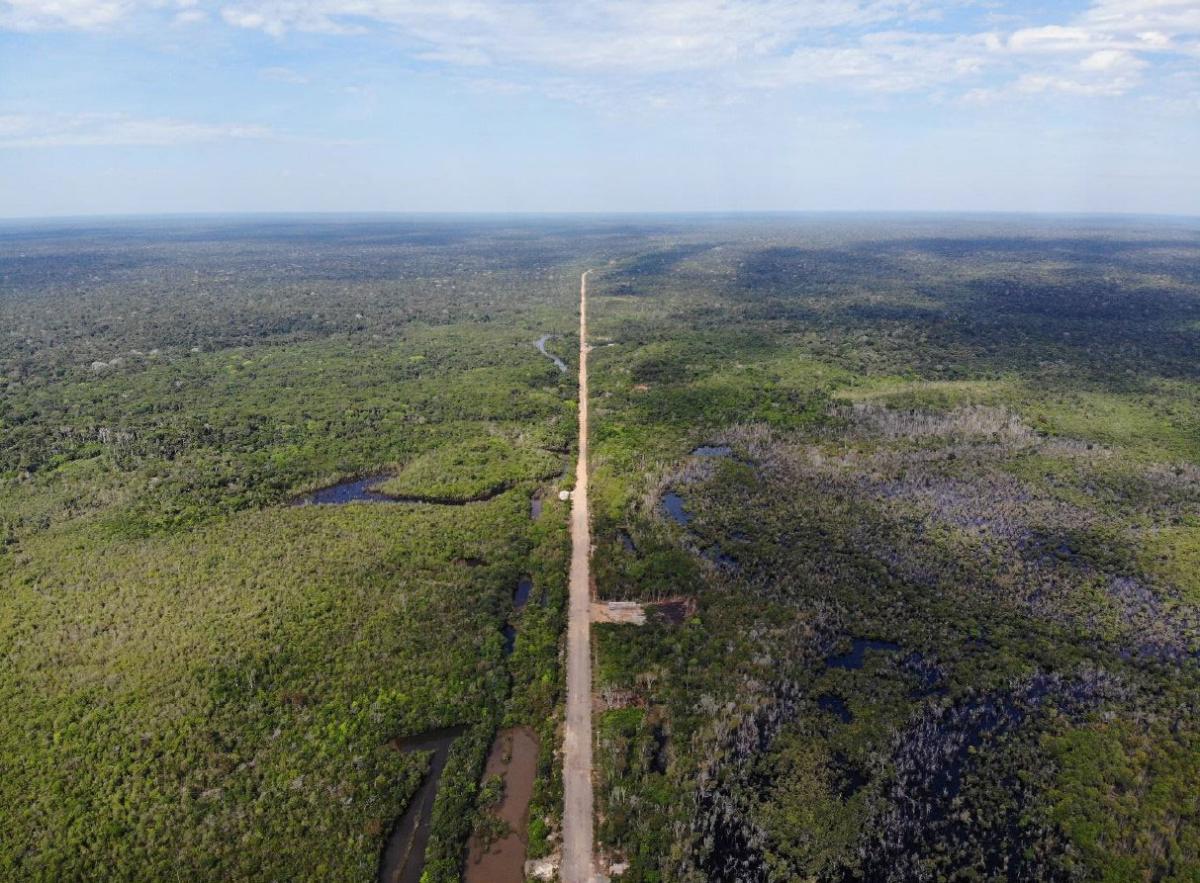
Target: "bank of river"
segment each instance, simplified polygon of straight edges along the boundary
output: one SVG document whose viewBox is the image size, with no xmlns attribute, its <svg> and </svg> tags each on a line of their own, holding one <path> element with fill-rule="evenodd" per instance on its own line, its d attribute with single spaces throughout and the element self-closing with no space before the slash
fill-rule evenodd
<svg viewBox="0 0 1200 883">
<path fill-rule="evenodd" d="M 387 494 L 378 487 L 393 477 L 389 472 L 361 478 L 351 479 L 302 495 L 291 503 L 296 506 L 315 505 L 343 505 L 356 502 L 425 504 L 429 505 L 458 506 L 490 501 L 511 489 L 513 482 L 504 482 L 470 497 L 445 497 L 409 494 Z"/>
<path fill-rule="evenodd" d="M 553 362 L 560 372 L 567 372 L 567 366 L 565 362 L 557 356 L 551 353 L 546 350 L 546 343 L 553 335 L 546 334 L 535 341 L 535 345 L 542 355 L 548 358 Z"/>
<path fill-rule="evenodd" d="M 424 856 L 430 833 L 431 817 L 440 779 L 446 764 L 452 743 L 463 731 L 463 727 L 451 727 L 399 739 L 392 744 L 403 753 L 432 752 L 428 770 L 418 790 L 411 800 L 388 838 L 381 860 L 378 877 L 379 883 L 419 883 L 424 869 Z"/>
</svg>

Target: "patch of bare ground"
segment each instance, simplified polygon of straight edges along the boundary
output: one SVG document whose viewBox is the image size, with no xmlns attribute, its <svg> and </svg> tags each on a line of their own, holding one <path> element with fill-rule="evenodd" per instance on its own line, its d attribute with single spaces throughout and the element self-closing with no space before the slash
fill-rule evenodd
<svg viewBox="0 0 1200 883">
<path fill-rule="evenodd" d="M 593 707 L 596 712 L 601 712 L 626 708 L 639 707 L 644 707 L 646 703 L 645 697 L 637 691 L 629 689 L 621 689 L 610 687 L 603 687 L 595 693 L 593 700 Z"/>
<path fill-rule="evenodd" d="M 638 625 L 644 624 L 646 620 L 645 612 L 640 602 L 626 601 L 603 601 L 591 603 L 591 621 L 599 623 L 631 624 Z"/>
<path fill-rule="evenodd" d="M 648 614 L 656 614 L 672 625 L 682 624 L 686 619 L 695 614 L 696 602 L 694 598 L 682 596 L 675 596 L 668 598 L 646 602 L 624 601 L 607 601 L 591 602 L 592 622 L 622 624 L 642 625 L 646 623 Z"/>
<path fill-rule="evenodd" d="M 852 405 L 845 414 L 855 425 L 860 434 L 877 435 L 891 439 L 913 439 L 943 437 L 1004 439 L 1009 442 L 1023 443 L 1033 441 L 1037 436 L 1017 415 L 1003 408 L 974 405 L 936 412 L 894 409 L 870 403 L 858 402 Z"/>
<path fill-rule="evenodd" d="M 532 794 L 538 755 L 538 738 L 528 726 L 502 730 L 497 736 L 486 763 L 484 784 L 485 794 L 490 788 L 499 794 L 499 800 L 486 814 L 484 823 L 472 838 L 464 879 L 468 883 L 523 883 L 526 877 L 525 868 L 529 804 Z"/>
</svg>

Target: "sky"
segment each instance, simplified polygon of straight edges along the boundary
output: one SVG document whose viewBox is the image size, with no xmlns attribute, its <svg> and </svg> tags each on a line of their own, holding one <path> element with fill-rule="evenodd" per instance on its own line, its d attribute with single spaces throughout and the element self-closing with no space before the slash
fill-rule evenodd
<svg viewBox="0 0 1200 883">
<path fill-rule="evenodd" d="M 456 0 L 0 0 L 0 216 L 263 211 L 533 212 L 686 211 L 963 211 L 1108 212 L 1200 215 L 1200 0 Z"/>
</svg>

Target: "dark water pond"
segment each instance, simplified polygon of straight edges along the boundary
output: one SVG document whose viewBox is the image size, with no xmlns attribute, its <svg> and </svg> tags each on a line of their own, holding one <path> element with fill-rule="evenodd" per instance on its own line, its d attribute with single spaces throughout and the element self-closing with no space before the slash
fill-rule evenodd
<svg viewBox="0 0 1200 883">
<path fill-rule="evenodd" d="M 903 669 L 916 678 L 918 684 L 909 694 L 910 698 L 917 699 L 923 699 L 939 695 L 945 695 L 948 691 L 943 683 L 944 671 L 935 661 L 926 658 L 922 653 L 914 651 L 906 656 L 902 662 Z"/>
<path fill-rule="evenodd" d="M 531 499 L 531 520 L 536 520 L 541 517 L 542 509 L 543 504 L 540 496 L 535 495 Z"/>
<path fill-rule="evenodd" d="M 393 503 L 398 501 L 372 488 L 388 478 L 390 474 L 379 474 L 359 479 L 349 480 L 314 492 L 297 499 L 293 505 L 311 505 L 315 504 L 338 505 L 357 502 Z"/>
<path fill-rule="evenodd" d="M 844 754 L 835 753 L 832 759 L 832 767 L 835 774 L 835 781 L 838 793 L 845 800 L 850 798 L 867 784 L 868 778 L 865 774 L 849 761 Z"/>
<path fill-rule="evenodd" d="M 833 655 L 826 658 L 825 662 L 828 667 L 847 669 L 861 669 L 865 660 L 865 655 L 868 650 L 884 652 L 896 652 L 902 649 L 901 645 L 893 642 L 873 639 L 855 638 L 853 642 L 851 651 L 844 654 Z"/>
<path fill-rule="evenodd" d="M 535 341 L 535 345 L 542 354 L 551 360 L 560 371 L 565 373 L 567 370 L 567 366 L 564 361 L 554 354 L 547 352 L 545 346 L 547 342 L 553 335 L 546 334 Z"/>
<path fill-rule="evenodd" d="M 503 651 L 505 656 L 509 656 L 513 652 L 517 633 L 514 626 L 506 623 L 502 628 L 503 642 Z"/>
<path fill-rule="evenodd" d="M 691 517 L 684 509 L 684 501 L 679 495 L 673 492 L 669 492 L 663 496 L 663 507 L 671 519 L 681 525 L 686 525 L 690 522 Z"/>
<path fill-rule="evenodd" d="M 714 545 L 704 552 L 705 556 L 711 561 L 720 567 L 726 570 L 737 570 L 739 567 L 737 560 L 722 550 L 719 545 Z"/>
<path fill-rule="evenodd" d="M 637 550 L 632 538 L 626 531 L 622 530 L 618 535 L 621 543 L 626 552 L 633 554 L 636 554 Z"/>
<path fill-rule="evenodd" d="M 399 739 L 391 744 L 402 753 L 432 752 L 428 770 L 419 788 L 390 835 L 381 857 L 378 878 L 379 883 L 419 883 L 424 869 L 424 856 L 429 837 L 431 817 L 440 778 L 445 767 L 452 742 L 463 732 L 463 727 L 450 727 Z"/>
<path fill-rule="evenodd" d="M 528 602 L 533 586 L 531 578 L 527 576 L 520 579 L 514 593 L 513 600 L 514 608 L 519 610 Z"/>
<path fill-rule="evenodd" d="M 710 457 L 724 457 L 729 456 L 732 452 L 731 447 L 726 445 L 702 445 L 691 451 L 691 456 Z"/>
<path fill-rule="evenodd" d="M 842 723 L 850 723 L 853 719 L 853 715 L 843 698 L 833 694 L 823 694 L 817 698 L 818 706 L 823 710 L 833 714 L 839 718 Z"/>
<path fill-rule="evenodd" d="M 650 760 L 650 771 L 654 773 L 666 774 L 668 765 L 668 738 L 663 726 L 659 724 L 654 727 L 652 732 L 653 744 L 653 753 Z"/>
</svg>

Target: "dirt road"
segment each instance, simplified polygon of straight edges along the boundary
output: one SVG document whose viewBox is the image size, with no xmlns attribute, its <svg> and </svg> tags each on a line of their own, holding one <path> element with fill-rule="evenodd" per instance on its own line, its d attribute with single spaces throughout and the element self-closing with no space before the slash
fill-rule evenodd
<svg viewBox="0 0 1200 883">
<path fill-rule="evenodd" d="M 588 467 L 587 282 L 588 271 L 582 274 L 580 286 L 579 415 L 579 452 L 571 517 L 572 555 L 569 580 L 569 611 L 567 653 L 567 713 L 564 746 L 564 793 L 563 850 L 560 874 L 563 883 L 589 883 L 594 877 L 593 852 L 593 792 L 592 783 L 590 605 L 590 530 L 588 500 Z"/>
</svg>

